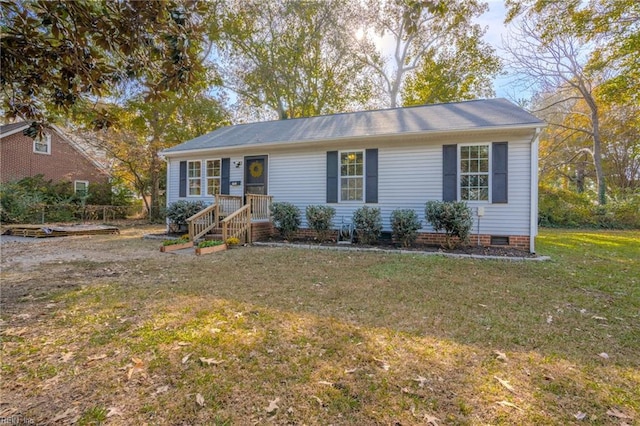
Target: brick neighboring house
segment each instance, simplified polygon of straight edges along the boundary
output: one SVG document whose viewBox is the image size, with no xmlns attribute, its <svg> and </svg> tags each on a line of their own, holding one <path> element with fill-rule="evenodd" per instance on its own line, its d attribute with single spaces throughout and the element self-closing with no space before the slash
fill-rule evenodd
<svg viewBox="0 0 640 426">
<path fill-rule="evenodd" d="M 109 176 L 106 166 L 87 148 L 65 136 L 61 130 L 54 126 L 49 127 L 44 131 L 45 137 L 35 140 L 23 134 L 23 130 L 30 126 L 25 122 L 20 122 L 0 126 L 0 182 L 4 183 L 41 174 L 47 180 L 51 180 L 55 182 L 65 181 L 72 182 L 76 193 L 87 191 L 89 184 L 102 183 L 108 182 Z"/>
</svg>

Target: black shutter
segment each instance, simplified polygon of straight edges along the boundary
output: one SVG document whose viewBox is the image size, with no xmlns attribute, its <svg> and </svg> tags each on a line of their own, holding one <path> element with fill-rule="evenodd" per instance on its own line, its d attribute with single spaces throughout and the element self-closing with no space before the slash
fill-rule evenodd
<svg viewBox="0 0 640 426">
<path fill-rule="evenodd" d="M 222 158 L 221 163 L 221 184 L 220 193 L 224 195 L 229 195 L 230 191 L 230 158 Z"/>
<path fill-rule="evenodd" d="M 326 190 L 326 203 L 338 203 L 338 151 L 328 151 L 327 154 L 327 167 Z"/>
<path fill-rule="evenodd" d="M 492 203 L 507 203 L 508 199 L 508 142 L 494 142 L 492 145 Z"/>
<path fill-rule="evenodd" d="M 186 197 L 187 193 L 187 162 L 185 161 L 181 161 L 179 165 L 179 197 Z"/>
<path fill-rule="evenodd" d="M 457 145 L 453 144 L 454 145 L 443 145 L 443 201 L 457 201 Z"/>
<path fill-rule="evenodd" d="M 365 198 L 365 203 L 378 203 L 378 149 L 367 149 L 365 152 L 365 160 L 366 178 L 365 187 L 366 191 Z"/>
</svg>

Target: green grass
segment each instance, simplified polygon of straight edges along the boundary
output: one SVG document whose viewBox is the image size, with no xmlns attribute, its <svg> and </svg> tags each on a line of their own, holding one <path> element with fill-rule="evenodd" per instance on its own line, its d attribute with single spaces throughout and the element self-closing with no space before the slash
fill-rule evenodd
<svg viewBox="0 0 640 426">
<path fill-rule="evenodd" d="M 26 334 L 3 336 L 3 395 L 11 391 L 10 403 L 30 417 L 45 422 L 58 407 L 79 406 L 83 423 L 100 422 L 109 406 L 124 413 L 107 420 L 116 424 L 241 424 L 273 422 L 277 424 L 424 424 L 431 415 L 441 424 L 572 424 L 580 411 L 588 414 L 584 424 L 632 424 L 640 419 L 640 232 L 542 230 L 537 242 L 538 252 L 552 257 L 549 262 L 509 262 L 386 254 L 309 251 L 297 249 L 243 248 L 204 258 L 158 254 L 157 244 L 106 237 L 93 249 L 105 253 L 127 244 L 149 252 L 148 260 L 115 262 L 84 261 L 67 263 L 65 276 L 75 287 L 51 290 L 43 301 L 17 302 L 32 314 L 31 321 L 6 318 L 8 327 L 28 327 Z M 29 282 L 47 282 L 50 272 L 47 264 L 31 268 Z M 52 405 L 34 403 L 43 387 Z M 113 276 L 102 276 L 93 272 L 107 268 L 122 272 Z M 606 413 L 613 408 L 632 418 L 619 419 Z M 278 410 L 267 412 L 268 405 L 278 397 Z M 64 362 L 60 355 L 69 351 L 74 355 Z M 498 360 L 496 352 L 506 353 L 507 361 Z M 3 283 L 16 278 L 3 272 Z M 87 358 L 102 354 L 107 356 L 93 362 Z M 204 398 L 204 407 L 196 403 L 197 394 Z M 54 309 L 44 307 L 51 301 L 57 302 Z M 511 392 L 497 378 L 513 386 Z M 199 358 L 215 360 L 210 365 Z"/>
</svg>

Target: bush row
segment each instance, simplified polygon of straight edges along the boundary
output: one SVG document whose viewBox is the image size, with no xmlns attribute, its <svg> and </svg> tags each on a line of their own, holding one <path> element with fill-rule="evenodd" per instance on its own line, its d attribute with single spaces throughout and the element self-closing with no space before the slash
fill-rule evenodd
<svg viewBox="0 0 640 426">
<path fill-rule="evenodd" d="M 640 228 L 640 193 L 622 194 L 610 196 L 607 205 L 597 205 L 587 193 L 576 193 L 571 191 L 545 186 L 541 186 L 539 190 L 539 225 L 550 227 L 585 227 L 615 229 Z"/>
<path fill-rule="evenodd" d="M 431 224 L 436 232 L 445 231 L 447 246 L 452 247 L 459 243 L 467 243 L 472 224 L 472 214 L 465 202 L 450 202 L 430 201 L 426 204 L 425 213 L 427 222 Z M 382 231 L 382 216 L 379 208 L 364 206 L 354 212 L 352 221 L 358 241 L 363 244 L 374 244 L 380 238 Z M 405 247 L 409 247 L 415 243 L 418 231 L 421 227 L 421 223 L 415 211 L 410 209 L 397 209 L 392 212 L 390 219 L 393 237 Z M 299 229 L 301 222 L 301 210 L 292 203 L 284 202 L 274 202 L 271 208 L 272 218 L 275 226 L 284 239 L 291 239 Z M 333 219 L 335 215 L 335 210 L 332 206 L 316 205 L 306 206 L 306 217 L 309 227 L 317 233 L 318 239 L 322 241 L 326 240 L 333 226 Z"/>
</svg>

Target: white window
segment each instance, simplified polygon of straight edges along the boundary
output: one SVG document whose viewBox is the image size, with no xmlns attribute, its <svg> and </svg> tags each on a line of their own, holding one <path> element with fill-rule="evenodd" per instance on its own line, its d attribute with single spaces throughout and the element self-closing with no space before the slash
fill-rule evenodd
<svg viewBox="0 0 640 426">
<path fill-rule="evenodd" d="M 87 196 L 88 194 L 89 181 L 83 181 L 78 180 L 74 181 L 74 193 L 82 197 Z"/>
<path fill-rule="evenodd" d="M 34 139 L 33 144 L 33 152 L 40 154 L 51 154 L 51 134 L 45 134 Z"/>
<path fill-rule="evenodd" d="M 364 201 L 364 151 L 345 151 L 340 153 L 340 201 Z"/>
<path fill-rule="evenodd" d="M 490 166 L 489 162 L 490 154 L 490 148 L 487 143 L 486 145 L 478 145 L 460 146 L 460 173 L 459 177 L 460 187 L 460 199 L 463 201 L 489 201 L 489 175 Z"/>
<path fill-rule="evenodd" d="M 214 196 L 220 194 L 221 180 L 221 159 L 214 159 L 212 160 L 206 160 L 206 194 L 210 196 Z"/>
<path fill-rule="evenodd" d="M 201 196 L 201 161 L 188 161 L 188 168 L 187 166 L 188 174 L 187 173 L 188 181 L 188 196 Z"/>
</svg>

